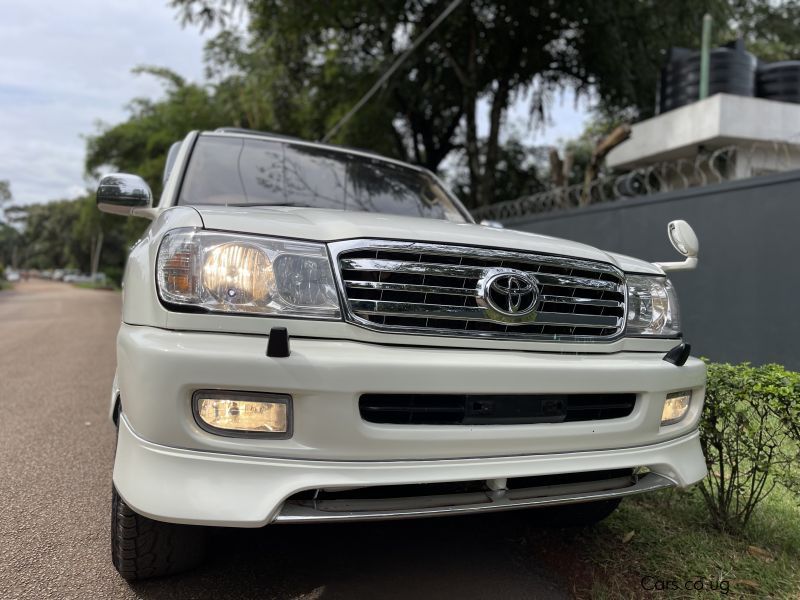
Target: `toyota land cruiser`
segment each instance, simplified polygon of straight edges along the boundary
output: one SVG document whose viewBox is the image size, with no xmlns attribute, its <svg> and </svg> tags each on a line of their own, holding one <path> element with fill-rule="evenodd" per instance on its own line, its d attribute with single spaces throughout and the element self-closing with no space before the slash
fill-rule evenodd
<svg viewBox="0 0 800 600">
<path fill-rule="evenodd" d="M 112 551 L 114 565 L 124 578 L 133 579 L 175 572 L 202 558 L 204 526 L 257 527 L 273 524 L 457 515 L 531 507 L 569 512 L 574 523 L 589 523 L 607 516 L 626 495 L 695 483 L 707 473 L 697 434 L 705 387 L 705 367 L 682 341 L 676 294 L 664 271 L 695 266 L 698 243 L 685 221 L 671 222 L 668 235 L 686 261 L 654 264 L 569 241 L 478 224 L 435 175 L 426 170 L 370 153 L 255 132 L 226 129 L 191 133 L 169 151 L 162 197 L 155 206 L 148 185 L 135 175 L 115 174 L 102 178 L 96 196 L 100 210 L 149 218 L 153 222 L 131 251 L 124 276 L 122 323 L 117 338 L 117 365 L 109 412 L 119 431 L 113 476 Z"/>
</svg>

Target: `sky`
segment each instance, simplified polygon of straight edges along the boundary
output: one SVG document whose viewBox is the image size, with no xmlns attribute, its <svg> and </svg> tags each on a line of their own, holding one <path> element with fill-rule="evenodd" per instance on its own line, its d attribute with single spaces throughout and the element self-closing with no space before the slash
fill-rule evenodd
<svg viewBox="0 0 800 600">
<path fill-rule="evenodd" d="M 202 35 L 196 27 L 182 27 L 166 0 L 3 0 L 3 18 L 0 22 L 0 180 L 8 179 L 16 202 L 24 204 L 79 196 L 95 183 L 84 176 L 85 137 L 97 131 L 97 123 L 114 124 L 126 120 L 126 105 L 135 97 L 160 97 L 162 87 L 151 76 L 131 74 L 131 70 L 138 65 L 166 66 L 191 81 L 203 80 L 202 48 L 209 34 Z M 529 142 L 544 145 L 577 136 L 582 131 L 587 115 L 586 102 L 575 104 L 573 96 L 567 92 L 553 103 L 550 120 L 554 125 L 529 129 L 526 109 L 522 100 L 510 110 L 509 119 Z M 487 111 L 483 106 L 479 112 L 479 122 L 486 123 Z"/>
</svg>

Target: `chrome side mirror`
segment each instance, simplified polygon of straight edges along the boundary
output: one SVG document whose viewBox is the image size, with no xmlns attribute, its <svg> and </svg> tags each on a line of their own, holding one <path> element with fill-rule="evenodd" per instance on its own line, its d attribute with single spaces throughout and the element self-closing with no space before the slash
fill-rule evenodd
<svg viewBox="0 0 800 600">
<path fill-rule="evenodd" d="M 690 270 L 695 268 L 698 262 L 699 242 L 697 236 L 691 226 L 685 220 L 676 220 L 669 223 L 667 231 L 669 240 L 674 248 L 681 254 L 686 257 L 686 260 L 681 262 L 672 262 L 654 263 L 665 271 Z"/>
<path fill-rule="evenodd" d="M 488 227 L 500 229 L 504 229 L 504 225 L 498 221 L 494 220 L 485 219 L 480 221 L 480 225 L 486 226 Z"/>
<path fill-rule="evenodd" d="M 99 183 L 96 195 L 97 206 L 101 211 L 115 214 L 126 215 L 133 214 L 134 209 L 149 209 L 152 205 L 152 193 L 147 183 L 140 176 L 129 174 L 116 173 L 104 176 Z"/>
</svg>

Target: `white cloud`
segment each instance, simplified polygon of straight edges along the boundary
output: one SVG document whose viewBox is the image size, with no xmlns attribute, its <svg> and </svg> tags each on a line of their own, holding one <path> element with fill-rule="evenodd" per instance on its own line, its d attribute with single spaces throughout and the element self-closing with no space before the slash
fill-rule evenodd
<svg viewBox="0 0 800 600">
<path fill-rule="evenodd" d="M 183 29 L 164 0 L 69 0 L 4 0 L 0 30 L 0 179 L 10 179 L 16 201 L 27 203 L 73 196 L 85 187 L 83 163 L 85 147 L 83 136 L 94 132 L 97 119 L 112 124 L 126 118 L 125 105 L 136 96 L 152 97 L 161 94 L 160 85 L 152 77 L 131 75 L 131 69 L 143 63 L 169 67 L 190 80 L 202 80 L 202 49 L 205 37 L 193 28 Z"/>
<path fill-rule="evenodd" d="M 82 192 L 91 183 L 84 178 L 85 136 L 96 131 L 96 122 L 115 123 L 126 118 L 125 106 L 135 97 L 158 97 L 161 93 L 161 85 L 150 76 L 133 76 L 130 69 L 143 64 L 169 67 L 191 81 L 203 79 L 202 47 L 209 34 L 203 35 L 194 27 L 183 29 L 165 0 L 3 0 L 3 18 L 0 22 L 0 179 L 10 179 L 16 201 L 25 203 L 72 197 Z M 511 109 L 507 122 L 514 124 L 528 142 L 545 145 L 557 143 L 558 139 L 574 137 L 581 132 L 587 116 L 587 103 L 575 105 L 571 92 L 553 102 L 549 126 L 528 127 L 526 99 L 519 99 Z M 478 109 L 483 132 L 488 118 L 488 108 L 482 104 Z"/>
</svg>

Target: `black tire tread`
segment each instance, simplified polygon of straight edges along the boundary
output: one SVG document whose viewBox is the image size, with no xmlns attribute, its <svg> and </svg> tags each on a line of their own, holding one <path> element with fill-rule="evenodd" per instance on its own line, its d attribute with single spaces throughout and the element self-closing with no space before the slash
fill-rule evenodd
<svg viewBox="0 0 800 600">
<path fill-rule="evenodd" d="M 116 569 L 124 579 L 130 581 L 178 573 L 189 569 L 199 564 L 203 560 L 205 535 L 201 527 L 179 525 L 152 520 L 133 511 L 124 501 L 114 488 L 112 495 L 112 512 L 111 527 L 112 561 Z"/>
</svg>

